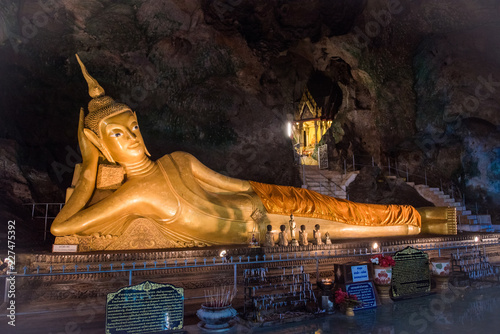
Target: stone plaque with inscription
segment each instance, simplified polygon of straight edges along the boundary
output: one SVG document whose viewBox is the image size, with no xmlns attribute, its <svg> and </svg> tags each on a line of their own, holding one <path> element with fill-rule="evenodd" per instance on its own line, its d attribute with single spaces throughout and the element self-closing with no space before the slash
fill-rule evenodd
<svg viewBox="0 0 500 334">
<path fill-rule="evenodd" d="M 357 296 L 358 300 L 362 302 L 362 304 L 355 307 L 354 310 L 365 309 L 376 307 L 377 305 L 376 297 L 373 284 L 370 280 L 369 282 L 358 283 L 346 284 L 346 292 Z"/>
<path fill-rule="evenodd" d="M 184 293 L 183 288 L 178 288 L 169 284 L 160 284 L 149 281 L 140 284 L 123 288 L 113 293 L 107 294 L 106 315 L 106 334 L 153 333 L 164 332 L 183 329 L 184 307 Z"/>
<path fill-rule="evenodd" d="M 406 247 L 406 248 L 396 253 L 393 257 L 396 263 L 392 270 L 392 294 L 394 298 L 401 298 L 416 297 L 430 293 L 431 286 L 428 254 L 411 247 Z"/>
</svg>

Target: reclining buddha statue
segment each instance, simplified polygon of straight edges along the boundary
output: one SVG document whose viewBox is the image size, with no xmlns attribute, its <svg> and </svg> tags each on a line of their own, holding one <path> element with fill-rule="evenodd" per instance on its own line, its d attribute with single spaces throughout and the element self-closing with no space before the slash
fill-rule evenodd
<svg viewBox="0 0 500 334">
<path fill-rule="evenodd" d="M 323 195 L 306 189 L 265 184 L 228 177 L 211 170 L 190 154 L 183 152 L 174 152 L 155 161 L 151 160 L 139 128 L 137 116 L 127 105 L 118 103 L 108 96 L 94 78 L 89 75 L 84 65 L 77 56 L 92 99 L 88 106 L 89 113 L 85 117 L 83 107 L 80 111 L 78 135 L 83 161 L 75 170 L 73 185 L 69 190 L 66 203 L 51 225 L 51 233 L 56 236 L 55 244 L 79 244 L 81 251 L 92 250 L 144 249 L 237 244 L 246 244 L 250 234 L 258 234 L 263 241 L 267 225 L 272 225 L 275 230 L 287 222 L 292 213 L 298 226 L 305 225 L 306 229 L 312 231 L 317 224 L 334 239 L 405 235 L 423 233 L 456 234 L 456 221 L 448 218 L 447 208 L 433 208 L 416 209 L 407 205 L 381 205 L 356 203 Z"/>
</svg>

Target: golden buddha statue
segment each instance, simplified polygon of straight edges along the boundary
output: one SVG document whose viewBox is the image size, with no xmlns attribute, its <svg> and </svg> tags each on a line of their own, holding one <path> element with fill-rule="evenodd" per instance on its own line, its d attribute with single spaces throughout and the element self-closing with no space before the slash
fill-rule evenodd
<svg viewBox="0 0 500 334">
<path fill-rule="evenodd" d="M 51 231 L 56 237 L 56 244 L 80 244 L 80 250 L 101 250 L 162 248 L 232 244 L 247 244 L 250 235 L 259 233 L 263 241 L 268 223 L 276 228 L 288 222 L 288 216 L 292 213 L 298 223 L 311 230 L 318 224 L 334 238 L 350 238 L 417 234 L 422 231 L 445 234 L 456 234 L 456 221 L 448 218 L 446 208 L 426 208 L 420 213 L 412 206 L 361 204 L 326 196 L 309 190 L 291 187 L 270 185 L 227 177 L 208 168 L 191 155 L 184 152 L 174 152 L 155 161 L 151 161 L 140 131 L 136 114 L 126 105 L 118 103 L 104 94 L 104 89 L 88 73 L 84 65 L 77 56 L 92 98 L 88 107 L 89 113 L 85 118 L 83 107 L 80 111 L 78 135 L 83 161 L 75 171 L 74 186 L 68 194 L 66 203 L 52 224 Z M 106 171 L 113 176 L 106 181 Z"/>
</svg>

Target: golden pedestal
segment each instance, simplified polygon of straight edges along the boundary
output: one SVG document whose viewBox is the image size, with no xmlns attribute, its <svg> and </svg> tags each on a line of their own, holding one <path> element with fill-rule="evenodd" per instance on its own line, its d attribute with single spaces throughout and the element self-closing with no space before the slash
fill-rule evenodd
<svg viewBox="0 0 500 334">
<path fill-rule="evenodd" d="M 390 293 L 391 286 L 390 284 L 378 285 L 380 284 L 375 284 L 375 287 L 376 289 L 381 303 L 384 304 L 393 303 L 392 298 L 391 300 Z"/>
<path fill-rule="evenodd" d="M 436 286 L 435 288 L 437 292 L 441 292 L 446 290 L 449 289 L 448 282 L 449 284 L 449 276 L 433 276 Z"/>
<path fill-rule="evenodd" d="M 109 235 L 105 236 L 96 234 L 85 236 L 74 235 L 61 237 L 56 237 L 55 244 L 64 245 L 78 245 L 78 252 L 98 251 L 107 250 L 123 250 L 146 249 L 158 249 L 209 246 L 207 243 L 199 243 L 180 240 L 174 240 L 171 236 L 167 235 L 162 231 L 150 220 L 146 218 L 137 218 L 131 223 L 121 236 L 113 236 Z"/>
<path fill-rule="evenodd" d="M 355 315 L 354 312 L 353 308 L 351 307 L 347 307 L 345 313 L 346 316 L 353 317 Z"/>
</svg>

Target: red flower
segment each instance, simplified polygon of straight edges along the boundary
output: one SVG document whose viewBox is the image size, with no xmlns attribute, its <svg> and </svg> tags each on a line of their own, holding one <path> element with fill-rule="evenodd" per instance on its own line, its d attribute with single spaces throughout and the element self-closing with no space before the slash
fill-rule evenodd
<svg viewBox="0 0 500 334">
<path fill-rule="evenodd" d="M 356 295 L 350 294 L 341 290 L 342 289 L 339 289 L 335 291 L 335 303 L 338 305 L 342 305 L 346 307 L 353 307 L 359 304 L 360 304 Z"/>
<path fill-rule="evenodd" d="M 391 267 L 395 265 L 395 262 L 391 256 L 385 256 L 381 254 L 380 254 L 371 258 L 371 261 L 372 263 L 380 265 L 382 267 Z"/>
</svg>

